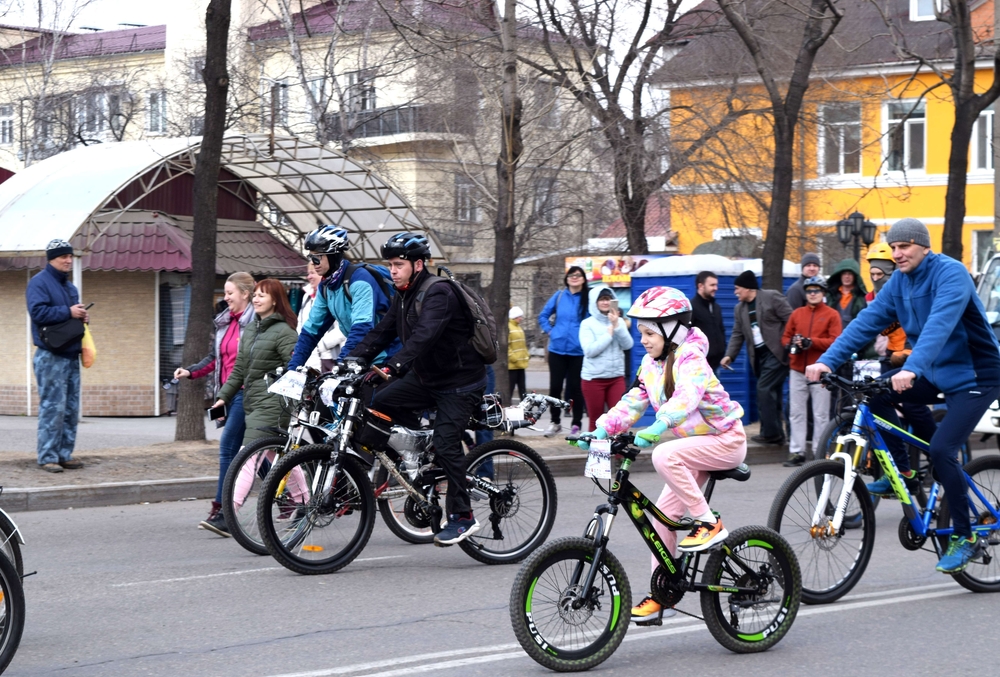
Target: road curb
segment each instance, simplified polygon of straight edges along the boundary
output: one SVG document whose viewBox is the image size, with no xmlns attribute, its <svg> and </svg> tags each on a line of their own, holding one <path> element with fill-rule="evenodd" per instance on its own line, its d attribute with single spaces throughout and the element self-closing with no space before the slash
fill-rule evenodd
<svg viewBox="0 0 1000 677">
<path fill-rule="evenodd" d="M 20 512 L 137 504 L 144 503 L 177 501 L 185 499 L 212 499 L 215 495 L 218 481 L 217 477 L 205 477 L 106 483 L 89 485 L 74 485 L 32 488 L 4 488 L 0 500 L 0 508 L 16 513 Z M 579 476 L 583 474 L 587 457 L 585 453 L 560 455 L 542 455 L 555 477 Z M 773 451 L 750 448 L 746 461 L 751 465 L 782 462 L 786 453 L 781 447 Z M 633 464 L 631 469 L 636 472 L 652 471 L 651 454 L 641 454 Z"/>
<path fill-rule="evenodd" d="M 149 502 L 177 501 L 188 498 L 215 498 L 218 480 L 217 476 L 160 480 L 150 480 L 82 485 L 30 488 L 4 488 L 0 500 L 0 507 L 11 512 L 19 512 L 135 504 Z"/>
</svg>

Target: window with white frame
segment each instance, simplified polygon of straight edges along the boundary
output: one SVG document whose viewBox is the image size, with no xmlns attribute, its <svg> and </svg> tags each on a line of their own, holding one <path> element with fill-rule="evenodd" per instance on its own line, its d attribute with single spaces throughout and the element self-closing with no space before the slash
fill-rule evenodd
<svg viewBox="0 0 1000 677">
<path fill-rule="evenodd" d="M 994 254 L 993 229 L 988 230 L 976 230 L 972 231 L 973 239 L 973 262 L 972 260 L 973 273 L 978 273 L 983 272 L 989 259 Z"/>
<path fill-rule="evenodd" d="M 910 0 L 909 11 L 909 17 L 911 21 L 928 21 L 936 19 L 935 8 L 939 13 L 945 10 L 945 0 Z"/>
<path fill-rule="evenodd" d="M 151 133 L 161 134 L 167 132 L 167 118 L 166 93 L 161 90 L 148 92 L 147 101 L 147 131 Z"/>
<path fill-rule="evenodd" d="M 534 86 L 534 100 L 540 126 L 551 129 L 558 128 L 560 124 L 560 115 L 558 95 L 558 87 L 555 83 L 544 81 L 537 81 Z"/>
<path fill-rule="evenodd" d="M 205 56 L 195 56 L 191 61 L 190 80 L 193 82 L 203 82 L 203 72 L 205 68 L 206 60 Z"/>
<path fill-rule="evenodd" d="M 551 177 L 543 177 L 535 180 L 534 185 L 533 205 L 532 213 L 537 223 L 544 225 L 555 225 L 557 220 L 558 200 L 556 179 Z"/>
<path fill-rule="evenodd" d="M 890 102 L 887 107 L 887 167 L 889 171 L 906 171 L 923 170 L 925 165 L 925 132 L 926 128 L 925 117 L 925 106 L 923 102 L 908 101 L 906 102 Z"/>
<path fill-rule="evenodd" d="M 993 157 L 994 152 L 993 147 L 994 106 L 992 105 L 982 112 L 974 125 L 970 152 L 972 168 L 976 170 L 992 170 L 994 166 Z"/>
<path fill-rule="evenodd" d="M 0 107 L 0 145 L 9 145 L 14 143 L 14 109 L 13 105 L 4 105 Z"/>
<path fill-rule="evenodd" d="M 476 199 L 476 188 L 474 182 L 466 176 L 462 175 L 455 175 L 455 215 L 456 221 L 464 223 L 475 223 L 479 222 L 479 211 Z"/>
<path fill-rule="evenodd" d="M 826 175 L 847 175 L 860 173 L 861 153 L 861 115 L 860 104 L 854 103 L 827 104 L 820 108 L 821 127 L 820 146 L 821 172 Z"/>
<path fill-rule="evenodd" d="M 288 84 L 286 80 L 275 80 L 267 79 L 261 81 L 261 119 L 264 126 L 268 126 L 272 123 L 276 125 L 288 125 Z M 272 113 L 274 118 L 272 122 Z"/>
<path fill-rule="evenodd" d="M 314 106 L 310 112 L 310 118 L 314 123 L 325 113 L 328 105 L 328 98 L 326 77 L 321 75 L 308 80 L 307 84 L 311 95 Z"/>
<path fill-rule="evenodd" d="M 82 94 L 78 97 L 77 106 L 78 119 L 77 124 L 78 130 L 81 134 L 90 135 L 98 134 L 105 130 L 106 116 L 106 96 L 104 92 L 93 91 Z"/>
<path fill-rule="evenodd" d="M 348 73 L 347 77 L 348 81 L 348 106 L 350 110 L 356 112 L 373 110 L 377 107 L 376 102 L 376 93 L 375 72 L 372 68 Z"/>
</svg>

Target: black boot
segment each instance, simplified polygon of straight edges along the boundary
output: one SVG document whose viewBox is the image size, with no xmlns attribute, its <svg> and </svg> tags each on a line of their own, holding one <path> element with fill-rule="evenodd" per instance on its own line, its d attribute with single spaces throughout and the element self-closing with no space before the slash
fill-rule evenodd
<svg viewBox="0 0 1000 677">
<path fill-rule="evenodd" d="M 212 501 L 212 506 L 208 518 L 199 523 L 199 528 L 210 531 L 224 537 L 229 537 L 230 535 L 220 503 Z"/>
</svg>

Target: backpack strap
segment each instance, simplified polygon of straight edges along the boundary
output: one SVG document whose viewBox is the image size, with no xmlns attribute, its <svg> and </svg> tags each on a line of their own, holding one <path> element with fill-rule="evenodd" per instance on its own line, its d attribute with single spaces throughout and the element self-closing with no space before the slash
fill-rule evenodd
<svg viewBox="0 0 1000 677">
<path fill-rule="evenodd" d="M 438 282 L 446 282 L 445 278 L 435 275 L 429 275 L 421 283 L 417 290 L 416 299 L 416 312 L 418 316 L 421 314 L 423 300 L 429 288 L 434 284 Z"/>
<path fill-rule="evenodd" d="M 390 290 L 384 276 L 375 268 L 366 263 L 349 263 L 345 271 L 343 281 L 344 291 L 348 302 L 353 303 L 353 299 L 350 290 L 350 281 L 355 271 L 359 268 L 363 268 L 373 277 L 380 289 L 387 299 L 391 299 L 393 295 Z"/>
</svg>

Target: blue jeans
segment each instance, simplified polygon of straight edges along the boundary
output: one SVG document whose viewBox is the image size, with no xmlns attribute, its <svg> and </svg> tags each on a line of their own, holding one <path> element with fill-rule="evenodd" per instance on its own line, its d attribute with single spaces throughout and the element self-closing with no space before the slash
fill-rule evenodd
<svg viewBox="0 0 1000 677">
<path fill-rule="evenodd" d="M 40 399 L 38 415 L 37 446 L 38 465 L 69 461 L 74 450 L 80 407 L 80 365 L 78 357 L 62 357 L 44 349 L 37 349 L 33 361 L 35 375 Z"/>
<path fill-rule="evenodd" d="M 241 448 L 246 428 L 243 404 L 243 392 L 241 389 L 232 399 L 227 406 L 227 413 L 224 427 L 220 442 L 220 471 L 217 491 L 216 502 L 221 504 L 222 498 L 223 484 L 231 462 Z"/>
<path fill-rule="evenodd" d="M 491 430 L 475 430 L 475 444 L 477 446 L 483 443 L 494 439 L 494 432 Z M 496 382 L 495 373 L 491 365 L 486 365 L 487 379 L 486 393 L 493 393 L 496 388 Z"/>
<path fill-rule="evenodd" d="M 949 504 L 955 533 L 967 537 L 971 535 L 970 518 L 966 484 L 962 468 L 957 459 L 959 449 L 966 441 L 990 404 L 1000 396 L 1000 386 L 985 386 L 966 391 L 944 394 L 948 412 L 929 440 L 929 456 L 935 475 L 943 487 Z M 894 405 L 898 403 L 937 404 L 939 390 L 925 378 L 917 378 L 913 387 L 901 393 L 892 392 L 882 394 L 870 401 L 871 412 L 896 426 L 900 425 Z M 890 435 L 884 435 L 883 439 L 897 466 L 902 472 L 909 469 L 909 456 L 901 439 Z M 890 377 L 900 370 L 896 369 L 883 374 Z M 919 436 L 922 431 L 915 431 Z"/>
</svg>

